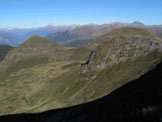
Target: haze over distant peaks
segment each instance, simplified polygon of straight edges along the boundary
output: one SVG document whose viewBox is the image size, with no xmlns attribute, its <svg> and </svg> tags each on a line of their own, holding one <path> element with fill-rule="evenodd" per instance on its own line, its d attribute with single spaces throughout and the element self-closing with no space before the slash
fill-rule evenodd
<svg viewBox="0 0 162 122">
<path fill-rule="evenodd" d="M 11 33 L 4 31 L 0 30 L 0 44 L 4 44 L 8 45 L 17 46 L 24 42 L 22 38 Z"/>
<path fill-rule="evenodd" d="M 136 21 L 132 23 L 123 23 L 117 22 L 100 25 L 95 24 L 77 25 L 50 25 L 43 27 L 25 28 L 1 28 L 0 30 L 2 30 L 8 32 L 13 35 L 14 35 L 21 39 L 18 42 L 13 39 L 12 38 L 12 43 L 5 38 L 2 39 L 1 35 L 0 37 L 1 39 L 0 44 L 7 44 L 13 46 L 17 46 L 32 36 L 35 35 L 41 36 L 53 41 L 63 46 L 69 46 L 76 47 L 84 45 L 94 40 L 98 37 L 110 32 L 115 29 L 125 27 L 136 27 L 145 29 L 153 32 L 161 36 L 162 38 L 162 26 L 160 25 L 145 25 L 142 23 L 138 21 Z M 17 44 L 12 44 L 15 43 Z"/>
<path fill-rule="evenodd" d="M 136 21 L 132 23 L 124 23 L 116 22 L 108 24 L 98 25 L 92 25 L 94 24 L 89 25 L 85 25 L 78 27 L 75 28 L 70 30 L 63 31 L 50 34 L 47 36 L 46 37 L 47 39 L 52 40 L 57 43 L 64 46 L 72 46 L 74 47 L 84 45 L 96 39 L 96 38 L 101 36 L 109 32 L 110 32 L 115 29 L 125 27 L 133 27 L 142 28 L 153 32 L 158 34 L 158 35 L 162 36 L 162 27 L 160 26 L 151 26 L 145 25 L 142 23 L 138 21 Z"/>
<path fill-rule="evenodd" d="M 132 26 L 142 28 L 140 27 L 145 27 L 145 26 L 142 22 L 136 21 L 132 23 Z"/>
</svg>

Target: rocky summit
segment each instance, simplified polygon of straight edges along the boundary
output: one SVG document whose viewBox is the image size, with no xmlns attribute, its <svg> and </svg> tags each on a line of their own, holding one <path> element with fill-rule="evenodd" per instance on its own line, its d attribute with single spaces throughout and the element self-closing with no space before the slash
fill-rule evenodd
<svg viewBox="0 0 162 122">
<path fill-rule="evenodd" d="M 0 98 L 0 115 L 23 113 L 37 113 L 53 109 L 73 106 L 76 105 L 93 101 L 111 93 L 118 88 L 138 78 L 154 68 L 158 64 L 161 62 L 162 56 L 162 39 L 157 35 L 149 31 L 137 28 L 121 28 L 113 31 L 100 37 L 86 45 L 78 48 L 63 47 L 59 46 L 51 41 L 38 36 L 34 36 L 18 47 L 12 50 L 0 64 L 0 96 L 4 96 Z"/>
</svg>

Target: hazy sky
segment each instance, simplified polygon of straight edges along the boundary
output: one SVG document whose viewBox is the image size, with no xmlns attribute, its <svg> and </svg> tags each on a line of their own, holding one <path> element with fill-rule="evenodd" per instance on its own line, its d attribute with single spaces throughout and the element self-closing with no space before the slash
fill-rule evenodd
<svg viewBox="0 0 162 122">
<path fill-rule="evenodd" d="M 53 24 L 61 25 L 64 24 L 79 24 L 98 23 L 96 24 L 108 23 L 117 21 L 124 22 L 130 22 L 135 21 L 137 20 L 145 23 L 146 24 L 162 24 L 162 0 L 0 0 L 0 26 L 23 27 L 44 26 L 44 25 Z"/>
</svg>

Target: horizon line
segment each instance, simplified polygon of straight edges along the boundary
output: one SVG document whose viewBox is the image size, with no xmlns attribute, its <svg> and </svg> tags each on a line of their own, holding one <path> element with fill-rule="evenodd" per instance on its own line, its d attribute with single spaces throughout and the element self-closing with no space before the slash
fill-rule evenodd
<svg viewBox="0 0 162 122">
<path fill-rule="evenodd" d="M 74 24 L 76 23 L 72 24 L 48 24 L 40 26 L 25 26 L 27 27 L 23 26 L 14 26 L 16 27 L 12 26 L 14 27 L 10 26 L 0 25 L 0 29 L 27 29 L 36 28 L 51 27 L 66 26 L 82 26 L 86 25 L 84 26 L 89 25 L 98 25 L 113 24 L 118 23 L 127 24 L 131 24 L 135 22 L 138 22 L 145 25 L 146 26 L 162 26 L 162 24 L 146 24 L 140 21 L 126 22 L 115 21 L 113 22 L 103 23 L 99 24 L 95 23 L 79 24 L 80 23 Z"/>
</svg>

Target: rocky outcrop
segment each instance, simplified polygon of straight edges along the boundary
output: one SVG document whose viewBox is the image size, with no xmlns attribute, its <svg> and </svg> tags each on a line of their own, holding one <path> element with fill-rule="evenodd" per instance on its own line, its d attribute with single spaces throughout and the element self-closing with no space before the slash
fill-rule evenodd
<svg viewBox="0 0 162 122">
<path fill-rule="evenodd" d="M 116 33 L 116 30 L 113 32 L 112 32 L 106 36 L 104 36 L 99 39 L 93 44 L 92 49 L 90 56 L 89 63 L 90 64 L 97 67 L 99 69 L 103 69 L 108 66 L 111 66 L 115 64 L 118 64 L 127 60 L 133 60 L 141 56 L 145 56 L 154 51 L 155 50 L 159 50 L 157 51 L 162 52 L 162 39 L 155 36 L 154 38 L 149 32 L 148 32 L 144 30 L 135 28 L 123 28 L 117 30 L 122 32 L 126 30 L 126 29 L 130 30 L 129 29 L 134 31 L 134 33 L 133 35 L 128 33 L 119 33 L 121 32 Z M 138 34 L 138 31 L 142 31 L 141 30 L 145 32 L 143 33 L 148 33 L 148 35 L 142 36 L 144 35 Z M 112 37 L 112 33 L 115 33 L 114 35 Z M 137 30 L 137 35 L 136 33 Z"/>
</svg>

